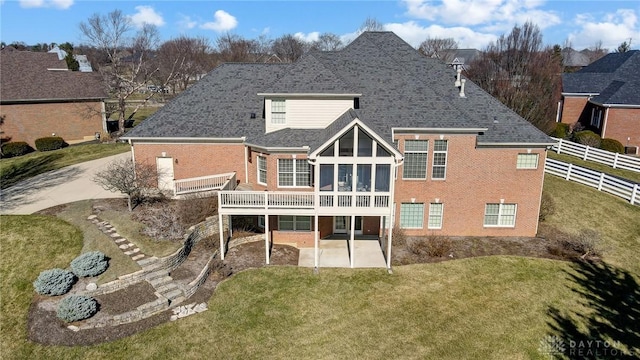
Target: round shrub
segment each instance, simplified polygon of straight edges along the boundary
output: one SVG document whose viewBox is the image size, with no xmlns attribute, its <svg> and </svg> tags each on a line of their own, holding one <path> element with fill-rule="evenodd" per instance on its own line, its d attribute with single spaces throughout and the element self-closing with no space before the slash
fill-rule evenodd
<svg viewBox="0 0 640 360">
<path fill-rule="evenodd" d="M 21 156 L 29 153 L 35 150 L 25 142 L 10 142 L 2 145 L 2 157 L 10 158 L 11 157 Z"/>
<path fill-rule="evenodd" d="M 609 138 L 604 138 L 601 142 L 600 147 L 601 149 L 612 152 L 624 154 L 625 152 L 625 148 L 623 144 L 617 140 Z"/>
<path fill-rule="evenodd" d="M 108 267 L 108 262 L 105 257 L 103 253 L 99 251 L 92 251 L 80 255 L 73 260 L 70 265 L 73 272 L 76 276 L 81 277 L 85 277 L 96 276 L 104 272 Z"/>
<path fill-rule="evenodd" d="M 86 319 L 94 315 L 98 311 L 97 302 L 94 298 L 82 295 L 72 295 L 63 299 L 59 304 L 57 310 L 57 317 L 67 322 L 71 322 Z"/>
<path fill-rule="evenodd" d="M 60 137 L 54 136 L 49 137 L 38 138 L 35 142 L 36 149 L 39 151 L 50 151 L 60 149 L 69 145 Z"/>
<path fill-rule="evenodd" d="M 71 288 L 76 279 L 73 273 L 63 269 L 56 268 L 48 270 L 42 271 L 34 282 L 33 285 L 36 292 L 42 295 L 51 295 L 53 296 L 62 295 L 68 292 Z"/>
<path fill-rule="evenodd" d="M 555 128 L 550 135 L 551 136 L 556 138 L 565 139 L 568 137 L 570 128 L 569 124 L 563 123 L 557 123 Z"/>
<path fill-rule="evenodd" d="M 578 132 L 575 135 L 575 141 L 581 144 L 593 147 L 598 147 L 600 146 L 601 140 L 600 136 L 589 130 L 585 130 Z"/>
</svg>

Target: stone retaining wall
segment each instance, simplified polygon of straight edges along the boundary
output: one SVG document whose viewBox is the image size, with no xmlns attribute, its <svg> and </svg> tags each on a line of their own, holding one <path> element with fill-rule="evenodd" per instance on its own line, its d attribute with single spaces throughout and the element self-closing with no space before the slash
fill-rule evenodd
<svg viewBox="0 0 640 360">
<path fill-rule="evenodd" d="M 193 281 L 188 284 L 182 289 L 184 294 L 187 299 L 193 295 L 198 289 L 201 285 L 205 283 L 212 270 L 212 266 L 216 256 L 217 256 L 219 252 L 217 249 L 212 255 L 207 263 L 198 276 Z"/>
<path fill-rule="evenodd" d="M 238 246 L 243 244 L 260 241 L 264 241 L 266 235 L 262 234 L 257 234 L 252 236 L 230 240 L 228 244 L 228 249 L 230 249 Z"/>
</svg>

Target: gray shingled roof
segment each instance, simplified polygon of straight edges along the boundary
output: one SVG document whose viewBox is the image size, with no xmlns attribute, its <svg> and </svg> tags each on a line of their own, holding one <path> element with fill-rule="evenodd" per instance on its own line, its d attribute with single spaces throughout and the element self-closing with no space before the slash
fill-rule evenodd
<svg viewBox="0 0 640 360">
<path fill-rule="evenodd" d="M 66 61 L 58 59 L 58 55 L 54 53 L 19 51 L 11 47 L 6 47 L 0 53 L 0 101 L 4 103 L 21 102 L 68 101 L 95 99 L 102 99 L 107 97 L 106 90 L 99 75 L 94 73 L 81 73 L 67 70 Z"/>
<path fill-rule="evenodd" d="M 640 82 L 640 51 L 636 50 L 623 53 L 611 53 L 598 60 L 577 72 L 568 74 L 563 74 L 563 92 L 568 93 L 578 93 L 601 94 L 591 99 L 594 103 L 606 104 L 640 105 L 640 96 L 638 90 Z"/>
<path fill-rule="evenodd" d="M 379 135 L 391 142 L 391 128 L 427 128 L 488 129 L 479 138 L 479 143 L 552 143 L 547 136 L 470 81 L 466 83 L 466 98 L 460 98 L 458 89 L 454 86 L 455 72 L 440 60 L 424 57 L 408 44 L 391 32 L 365 32 L 341 51 L 309 53 L 293 64 L 226 64 L 217 68 L 162 109 L 128 133 L 126 137 L 237 137 L 246 136 L 249 143 L 266 147 L 299 146 L 307 145 L 314 148 L 332 136 L 356 116 Z M 257 93 L 360 93 L 360 109 L 346 112 L 324 130 L 285 129 L 264 135 L 263 98 Z M 258 113 L 257 119 L 249 119 L 250 112 Z"/>
</svg>

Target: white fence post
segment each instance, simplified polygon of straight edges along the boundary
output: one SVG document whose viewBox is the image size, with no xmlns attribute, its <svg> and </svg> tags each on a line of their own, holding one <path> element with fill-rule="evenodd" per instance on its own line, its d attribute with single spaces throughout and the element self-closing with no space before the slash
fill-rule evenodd
<svg viewBox="0 0 640 360">
<path fill-rule="evenodd" d="M 633 205 L 635 205 L 636 198 L 638 194 L 638 190 L 639 188 L 638 184 L 635 184 L 631 195 L 630 202 Z"/>
<path fill-rule="evenodd" d="M 559 142 L 557 144 L 557 154 L 560 154 L 561 152 L 561 148 L 563 140 L 564 139 L 559 139 Z"/>
<path fill-rule="evenodd" d="M 599 191 L 603 190 L 602 189 L 603 182 L 605 177 L 605 173 L 601 173 L 599 182 L 597 190 Z"/>
<path fill-rule="evenodd" d="M 615 169 L 617 166 L 618 161 L 619 157 L 619 153 L 615 153 L 614 160 L 612 167 Z"/>
<path fill-rule="evenodd" d="M 587 161 L 589 148 L 591 147 L 587 146 L 586 145 L 585 151 L 583 156 L 583 160 L 586 161 Z"/>
<path fill-rule="evenodd" d="M 572 169 L 572 165 L 570 162 L 569 165 L 567 169 L 567 173 L 565 178 L 568 182 L 570 179 L 570 177 Z"/>
</svg>

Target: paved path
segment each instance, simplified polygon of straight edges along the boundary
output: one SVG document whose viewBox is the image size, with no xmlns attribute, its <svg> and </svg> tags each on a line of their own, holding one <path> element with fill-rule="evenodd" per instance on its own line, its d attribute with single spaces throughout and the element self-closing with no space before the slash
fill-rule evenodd
<svg viewBox="0 0 640 360">
<path fill-rule="evenodd" d="M 110 162 L 118 158 L 127 158 L 132 155 L 128 152 L 116 155 L 73 165 L 39 175 L 21 182 L 2 191 L 0 195 L 0 214 L 28 214 L 57 205 L 82 200 L 90 199 L 124 197 L 124 195 L 105 190 L 99 185 L 92 181 L 94 174 L 99 171 L 105 169 Z"/>
</svg>

